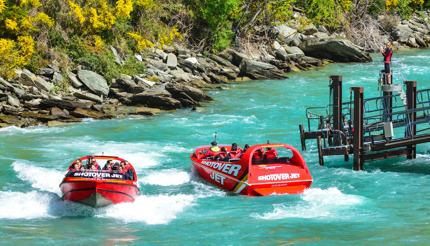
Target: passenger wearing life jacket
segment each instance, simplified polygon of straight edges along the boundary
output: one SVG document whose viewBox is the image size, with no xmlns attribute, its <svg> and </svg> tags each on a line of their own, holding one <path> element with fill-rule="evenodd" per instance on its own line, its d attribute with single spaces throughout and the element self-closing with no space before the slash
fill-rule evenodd
<svg viewBox="0 0 430 246">
<path fill-rule="evenodd" d="M 69 170 L 71 172 L 76 172 L 84 170 L 84 169 L 80 160 L 76 160 L 76 161 Z"/>
<path fill-rule="evenodd" d="M 102 170 L 108 171 L 108 172 L 112 171 L 112 163 L 113 165 L 112 160 L 108 160 L 104 166 Z"/>
<path fill-rule="evenodd" d="M 120 164 L 120 173 L 123 174 L 125 179 L 133 179 L 133 172 L 131 168 L 131 166 L 128 162 L 124 161 L 121 161 Z"/>
<path fill-rule="evenodd" d="M 380 51 L 384 58 L 384 72 L 386 77 L 388 81 L 386 82 L 389 84 L 391 84 L 391 71 L 390 67 L 392 55 L 393 53 L 392 46 L 390 42 L 387 42 L 385 48 L 381 48 Z"/>
<path fill-rule="evenodd" d="M 244 153 L 248 150 L 250 146 L 247 144 L 245 144 L 243 149 L 242 152 L 243 153 Z"/>
<path fill-rule="evenodd" d="M 258 149 L 253 153 L 252 160 L 252 161 L 257 163 L 262 161 L 263 159 L 263 149 Z"/>
<path fill-rule="evenodd" d="M 95 159 L 89 158 L 87 163 L 86 168 L 88 170 L 97 171 L 101 169 L 99 165 Z"/>
<path fill-rule="evenodd" d="M 219 150 L 221 151 L 215 156 L 215 160 L 224 161 L 228 161 L 229 157 L 228 159 L 228 153 L 225 147 L 223 147 Z"/>
<path fill-rule="evenodd" d="M 277 153 L 276 149 L 274 149 L 270 147 L 269 146 L 266 150 L 266 152 L 264 154 L 264 159 L 269 160 L 274 160 L 278 157 L 278 153 Z"/>
<path fill-rule="evenodd" d="M 220 152 L 220 148 L 218 146 L 216 141 L 212 141 L 214 142 L 211 142 L 211 146 L 207 152 L 206 153 L 204 157 L 205 158 L 213 158 Z"/>
<path fill-rule="evenodd" d="M 242 153 L 241 149 L 239 148 L 238 147 L 236 143 L 233 143 L 231 147 L 231 149 L 228 155 L 228 158 L 231 159 L 239 159 L 241 157 Z"/>
</svg>

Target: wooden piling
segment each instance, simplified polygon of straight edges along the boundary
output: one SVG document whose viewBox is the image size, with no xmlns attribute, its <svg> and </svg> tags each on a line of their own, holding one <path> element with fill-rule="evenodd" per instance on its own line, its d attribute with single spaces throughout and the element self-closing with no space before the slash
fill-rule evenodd
<svg viewBox="0 0 430 246">
<path fill-rule="evenodd" d="M 351 89 L 354 95 L 353 126 L 353 154 L 354 158 L 353 167 L 354 170 L 362 170 L 363 168 L 362 149 L 363 151 L 363 116 L 364 112 L 363 101 L 363 95 L 364 91 L 363 87 L 352 87 Z"/>
<path fill-rule="evenodd" d="M 333 129 L 336 130 L 333 136 L 334 141 L 333 142 L 335 146 L 337 146 L 341 144 L 339 133 L 336 131 L 340 131 L 343 129 L 342 114 L 342 76 L 336 75 L 331 75 L 330 78 L 331 84 L 330 84 L 333 95 L 332 100 L 333 125 Z"/>
<path fill-rule="evenodd" d="M 417 84 L 416 81 L 405 81 L 406 88 L 407 106 L 408 110 L 412 110 L 414 112 L 410 112 L 408 116 L 411 125 L 409 127 L 409 136 L 412 140 L 415 137 L 416 133 L 416 123 L 415 125 L 416 117 L 416 110 L 415 112 L 416 107 L 417 88 L 416 89 Z M 407 148 L 408 152 L 407 157 L 409 159 L 415 159 L 416 157 L 416 145 L 408 145 Z"/>
</svg>

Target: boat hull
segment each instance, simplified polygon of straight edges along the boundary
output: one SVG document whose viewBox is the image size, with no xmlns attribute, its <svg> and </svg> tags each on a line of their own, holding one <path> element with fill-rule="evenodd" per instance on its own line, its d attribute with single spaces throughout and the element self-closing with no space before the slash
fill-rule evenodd
<svg viewBox="0 0 430 246">
<path fill-rule="evenodd" d="M 254 196 L 264 196 L 274 194 L 296 194 L 301 193 L 310 187 L 313 180 L 308 168 L 304 160 L 300 154 L 294 147 L 284 144 L 261 144 L 250 147 L 239 159 L 231 159 L 227 161 L 204 157 L 204 153 L 211 147 L 207 146 L 199 147 L 190 156 L 192 163 L 193 173 L 207 182 L 227 191 L 238 194 Z M 289 157 L 277 157 L 270 159 L 256 160 L 252 159 L 254 152 L 263 148 L 266 149 L 273 148 L 286 149 L 290 155 Z M 220 146 L 228 151 L 229 146 Z"/>
<path fill-rule="evenodd" d="M 133 202 L 139 191 L 137 187 L 132 181 L 120 180 L 100 180 L 82 179 L 67 178 L 61 183 L 60 187 L 63 195 L 63 199 L 69 201 L 78 202 L 93 207 L 101 207 L 124 202 Z"/>
</svg>

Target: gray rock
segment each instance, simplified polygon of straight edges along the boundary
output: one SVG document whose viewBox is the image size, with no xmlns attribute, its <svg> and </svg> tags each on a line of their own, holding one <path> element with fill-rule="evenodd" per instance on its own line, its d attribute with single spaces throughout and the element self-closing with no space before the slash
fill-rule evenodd
<svg viewBox="0 0 430 246">
<path fill-rule="evenodd" d="M 40 68 L 37 72 L 38 75 L 49 76 L 49 77 L 53 76 L 53 75 L 55 71 L 54 69 L 49 67 L 44 67 L 46 68 Z"/>
<path fill-rule="evenodd" d="M 321 32 L 317 32 L 313 34 L 314 37 L 322 39 L 323 38 L 329 38 L 329 35 L 327 33 Z"/>
<path fill-rule="evenodd" d="M 14 107 L 20 107 L 20 105 L 21 105 L 19 100 L 16 97 L 9 95 L 8 94 L 7 99 L 8 104 Z"/>
<path fill-rule="evenodd" d="M 137 53 L 135 53 L 134 56 L 138 61 L 142 62 L 143 60 L 143 59 L 142 55 L 141 55 Z"/>
<path fill-rule="evenodd" d="M 287 54 L 286 50 L 282 47 L 276 50 L 275 51 L 275 55 L 277 59 L 284 61 L 288 61 L 289 59 L 288 52 Z"/>
<path fill-rule="evenodd" d="M 284 46 L 285 51 L 289 54 L 294 55 L 300 56 L 304 56 L 304 53 L 299 47 L 295 46 Z"/>
<path fill-rule="evenodd" d="M 329 33 L 325 26 L 319 25 L 317 28 L 319 32 L 326 33 L 328 34 Z"/>
<path fill-rule="evenodd" d="M 196 57 L 188 57 L 190 58 L 186 58 L 184 61 L 184 62 L 189 64 L 191 65 L 195 65 L 199 63 Z"/>
<path fill-rule="evenodd" d="M 159 49 L 155 49 L 155 53 L 158 57 L 159 58 L 163 60 L 167 59 L 167 55 L 168 56 L 164 51 Z"/>
<path fill-rule="evenodd" d="M 169 53 L 166 58 L 166 63 L 169 68 L 176 68 L 178 64 L 178 61 L 176 55 L 172 53 Z"/>
<path fill-rule="evenodd" d="M 293 35 L 297 33 L 297 30 L 290 27 L 286 25 L 278 25 L 280 26 L 276 26 L 275 29 L 276 30 L 278 34 L 278 38 L 282 41 L 285 42 L 286 39 L 291 37 Z"/>
<path fill-rule="evenodd" d="M 133 78 L 139 83 L 141 83 L 150 88 L 154 86 L 157 83 L 140 77 L 138 76 L 134 76 Z"/>
<path fill-rule="evenodd" d="M 146 91 L 148 92 L 143 92 L 132 96 L 130 99 L 132 104 L 135 105 L 139 105 L 156 108 L 164 109 L 168 110 L 177 109 L 181 107 L 181 102 L 171 97 L 171 94 L 166 91 Z"/>
<path fill-rule="evenodd" d="M 23 69 L 19 80 L 22 84 L 30 86 L 34 86 L 41 90 L 50 91 L 54 86 L 53 84 L 46 81 L 40 77 L 33 74 L 33 73 L 26 69 Z"/>
<path fill-rule="evenodd" d="M 419 46 L 416 41 L 415 37 L 409 37 L 408 42 L 407 40 L 407 45 L 414 48 L 419 48 Z"/>
<path fill-rule="evenodd" d="M 47 108 L 58 107 L 62 109 L 73 110 L 77 108 L 91 108 L 91 106 L 95 103 L 93 102 L 80 100 L 78 101 L 65 100 L 51 99 L 45 99 L 41 101 L 40 106 L 43 108 Z"/>
<path fill-rule="evenodd" d="M 182 103 L 182 105 L 186 107 L 193 106 L 197 106 L 199 101 L 204 101 L 211 100 L 211 98 L 205 94 L 202 90 L 186 85 L 179 83 L 168 83 L 165 87 L 168 92 L 171 93 L 172 97 L 178 100 Z"/>
<path fill-rule="evenodd" d="M 229 54 L 228 57 L 230 57 L 231 60 L 230 61 L 231 63 L 238 67 L 241 65 L 243 60 L 246 59 L 251 59 L 247 55 L 238 51 L 231 49 L 229 49 L 225 52 Z"/>
<path fill-rule="evenodd" d="M 7 81 L 1 77 L 0 78 L 0 85 L 1 83 L 4 87 L 9 88 L 13 88 L 12 84 Z"/>
<path fill-rule="evenodd" d="M 43 99 L 38 98 L 36 99 L 34 99 L 27 101 L 26 100 L 24 104 L 27 106 L 31 107 L 35 107 L 39 106 L 42 100 Z"/>
<path fill-rule="evenodd" d="M 174 80 L 179 82 L 181 81 L 188 82 L 192 80 L 192 76 L 188 73 L 181 69 L 175 69 L 177 70 L 172 70 L 171 73 L 173 76 Z"/>
<path fill-rule="evenodd" d="M 62 82 L 64 78 L 63 77 L 61 74 L 62 73 L 54 72 L 52 80 L 54 84 L 56 84 Z"/>
<path fill-rule="evenodd" d="M 26 92 L 22 89 L 15 87 L 12 88 L 12 89 L 15 94 L 20 98 L 22 98 L 25 94 Z"/>
<path fill-rule="evenodd" d="M 64 111 L 61 109 L 57 107 L 52 107 L 50 111 L 50 115 L 51 115 L 61 118 L 66 118 L 70 115 L 67 113 L 65 113 L 69 111 Z"/>
<path fill-rule="evenodd" d="M 125 91 L 131 93 L 140 93 L 146 90 L 147 89 L 143 86 L 139 85 L 133 80 L 131 76 L 125 75 L 121 75 L 119 79 L 117 79 L 117 82 L 120 90 Z"/>
<path fill-rule="evenodd" d="M 97 94 L 98 95 L 102 95 L 107 96 L 109 92 L 109 87 L 105 78 L 98 74 L 92 71 L 88 70 L 79 70 L 78 73 L 78 77 L 83 84 L 93 92 Z"/>
<path fill-rule="evenodd" d="M 421 36 L 417 34 L 415 34 L 415 37 L 414 35 L 417 44 L 419 45 L 417 46 L 424 47 L 428 47 L 428 45 L 427 44 Z"/>
<path fill-rule="evenodd" d="M 322 59 L 329 59 L 336 62 L 366 62 L 373 61 L 369 54 L 363 51 L 357 46 L 350 41 L 345 39 L 312 39 L 314 40 L 309 40 L 303 43 L 300 47 L 307 56 L 315 57 Z"/>
<path fill-rule="evenodd" d="M 124 63 L 123 60 L 120 56 L 116 48 L 112 46 L 110 46 L 110 48 L 115 59 L 115 63 L 119 64 L 117 65 L 122 65 Z"/>
<path fill-rule="evenodd" d="M 301 44 L 302 34 L 298 33 L 296 33 L 290 36 L 285 39 L 285 44 L 292 46 L 299 46 Z"/>
<path fill-rule="evenodd" d="M 248 59 L 244 59 L 240 67 L 240 76 L 245 76 L 249 77 L 253 79 L 281 79 L 286 78 L 286 77 L 282 71 L 280 70 L 275 66 L 268 63 L 261 62 Z"/>
<path fill-rule="evenodd" d="M 311 24 L 306 25 L 303 29 L 303 33 L 306 35 L 312 35 L 318 32 L 318 30 L 315 26 L 315 25 L 311 23 Z"/>
<path fill-rule="evenodd" d="M 392 35 L 395 41 L 397 41 L 401 43 L 406 43 L 410 40 L 409 39 L 413 33 L 413 31 L 408 25 L 398 24 L 394 29 Z"/>
<path fill-rule="evenodd" d="M 96 102 L 102 103 L 103 101 L 102 97 L 96 95 L 88 92 L 77 90 L 73 92 L 73 94 L 74 96 L 80 99 L 84 99 Z"/>
<path fill-rule="evenodd" d="M 75 74 L 71 72 L 67 72 L 67 75 L 72 84 L 73 87 L 78 88 L 82 87 L 83 85 L 78 79 L 76 75 Z"/>
</svg>

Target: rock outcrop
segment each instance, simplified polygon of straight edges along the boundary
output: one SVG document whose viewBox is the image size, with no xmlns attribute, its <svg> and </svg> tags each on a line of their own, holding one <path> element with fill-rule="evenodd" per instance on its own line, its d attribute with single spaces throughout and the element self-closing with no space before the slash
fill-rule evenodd
<svg viewBox="0 0 430 246">
<path fill-rule="evenodd" d="M 300 47 L 307 56 L 314 57 L 322 59 L 328 59 L 337 62 L 366 62 L 373 61 L 369 54 L 363 51 L 359 47 L 355 45 L 350 41 L 345 39 L 330 38 L 328 39 L 314 39 L 308 40 L 302 43 Z"/>
</svg>

